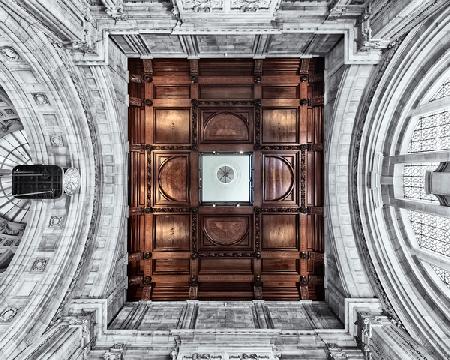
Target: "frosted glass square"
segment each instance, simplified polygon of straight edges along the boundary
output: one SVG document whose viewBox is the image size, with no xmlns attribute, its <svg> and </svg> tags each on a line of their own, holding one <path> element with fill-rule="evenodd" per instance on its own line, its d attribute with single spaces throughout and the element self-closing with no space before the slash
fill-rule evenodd
<svg viewBox="0 0 450 360">
<path fill-rule="evenodd" d="M 210 154 L 201 154 L 201 201 L 217 203 L 226 202 L 251 202 L 251 154 L 222 154 L 218 155 Z"/>
</svg>

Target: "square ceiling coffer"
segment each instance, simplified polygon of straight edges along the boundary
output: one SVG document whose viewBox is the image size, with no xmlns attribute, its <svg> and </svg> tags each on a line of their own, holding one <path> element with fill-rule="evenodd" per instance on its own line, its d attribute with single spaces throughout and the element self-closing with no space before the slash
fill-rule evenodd
<svg viewBox="0 0 450 360">
<path fill-rule="evenodd" d="M 248 205 L 252 203 L 252 153 L 202 153 L 200 157 L 200 196 L 201 202 L 205 204 L 236 205 Z"/>
</svg>

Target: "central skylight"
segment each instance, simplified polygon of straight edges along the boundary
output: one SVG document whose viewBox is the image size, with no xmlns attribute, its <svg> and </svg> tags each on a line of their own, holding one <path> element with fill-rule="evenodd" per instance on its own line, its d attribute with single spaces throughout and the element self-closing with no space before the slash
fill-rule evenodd
<svg viewBox="0 0 450 360">
<path fill-rule="evenodd" d="M 246 154 L 224 153 L 222 154 L 210 153 L 200 154 L 200 195 L 202 203 L 223 204 L 229 204 L 231 205 L 243 203 L 248 204 L 252 202 L 252 186 L 251 165 L 252 154 Z"/>
</svg>

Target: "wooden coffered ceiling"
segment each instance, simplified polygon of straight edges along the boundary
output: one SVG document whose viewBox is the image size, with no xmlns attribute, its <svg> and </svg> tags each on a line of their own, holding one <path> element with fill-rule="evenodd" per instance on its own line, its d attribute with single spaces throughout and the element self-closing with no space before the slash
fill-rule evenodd
<svg viewBox="0 0 450 360">
<path fill-rule="evenodd" d="M 130 193 L 128 293 L 129 300 L 150 299 L 159 300 L 192 299 L 323 299 L 323 159 L 322 152 L 323 130 L 323 59 L 246 59 L 197 60 L 169 59 L 147 60 L 129 59 L 129 91 Z M 199 159 L 202 153 L 214 151 L 225 153 L 247 152 L 253 155 L 253 202 L 239 206 L 213 206 L 201 203 L 199 195 Z"/>
</svg>

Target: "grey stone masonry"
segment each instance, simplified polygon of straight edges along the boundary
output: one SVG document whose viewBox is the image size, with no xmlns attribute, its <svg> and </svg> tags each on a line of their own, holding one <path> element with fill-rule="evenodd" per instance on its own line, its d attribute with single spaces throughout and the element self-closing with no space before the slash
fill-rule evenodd
<svg viewBox="0 0 450 360">
<path fill-rule="evenodd" d="M 137 330 L 200 329 L 260 329 L 265 328 L 272 329 L 295 330 L 330 329 L 343 329 L 343 325 L 340 321 L 331 311 L 325 302 L 302 301 L 298 302 L 262 301 L 224 302 L 206 302 L 189 301 L 185 302 L 149 302 L 127 303 L 109 325 L 109 329 Z"/>
</svg>

